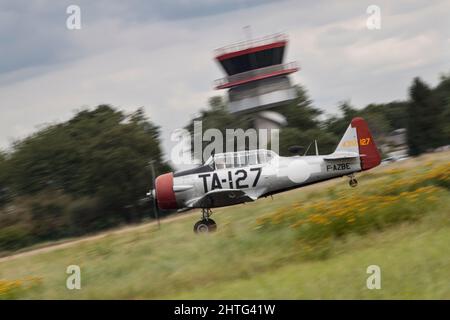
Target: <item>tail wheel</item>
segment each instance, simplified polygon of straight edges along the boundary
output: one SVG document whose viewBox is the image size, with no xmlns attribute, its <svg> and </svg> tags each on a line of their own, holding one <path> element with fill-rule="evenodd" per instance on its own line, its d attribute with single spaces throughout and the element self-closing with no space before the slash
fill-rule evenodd
<svg viewBox="0 0 450 320">
<path fill-rule="evenodd" d="M 353 178 L 349 180 L 349 185 L 352 187 L 356 187 L 358 184 L 357 180 L 354 178 Z"/>
<path fill-rule="evenodd" d="M 201 233 L 207 233 L 216 231 L 217 227 L 217 226 L 214 220 L 210 219 L 205 219 L 198 221 L 194 226 L 194 232 L 198 234 Z"/>
</svg>

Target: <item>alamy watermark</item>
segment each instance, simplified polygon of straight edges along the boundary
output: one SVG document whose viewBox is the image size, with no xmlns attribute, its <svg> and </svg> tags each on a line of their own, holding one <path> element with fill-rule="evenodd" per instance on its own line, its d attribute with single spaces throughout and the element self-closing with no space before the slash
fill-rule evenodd
<svg viewBox="0 0 450 320">
<path fill-rule="evenodd" d="M 240 129 L 225 129 L 225 136 L 220 129 L 214 128 L 210 128 L 204 131 L 202 121 L 194 121 L 193 129 L 193 135 L 187 129 L 178 129 L 173 132 L 170 139 L 177 144 L 172 148 L 170 156 L 171 161 L 176 165 L 190 165 L 202 163 L 209 158 L 211 154 L 218 154 L 226 152 L 233 152 L 246 150 L 269 149 L 279 154 L 279 129 L 257 129 L 251 128 L 246 130 Z"/>
<path fill-rule="evenodd" d="M 370 290 L 377 289 L 381 289 L 381 268 L 377 265 L 369 265 L 366 270 L 366 273 L 371 275 L 367 278 L 366 283 L 366 287 Z"/>
<path fill-rule="evenodd" d="M 370 15 L 369 16 L 366 21 L 366 23 L 367 29 L 372 30 L 377 30 L 381 29 L 381 9 L 379 6 L 375 5 L 369 5 L 366 10 L 366 13 Z"/>
<path fill-rule="evenodd" d="M 66 280 L 66 288 L 69 290 L 80 290 L 81 288 L 81 268 L 77 265 L 69 265 L 66 270 L 66 273 L 69 275 Z"/>
<path fill-rule="evenodd" d="M 69 5 L 66 9 L 66 13 L 69 15 L 66 20 L 66 25 L 67 29 L 72 30 L 80 30 L 81 28 L 81 8 L 77 5 Z"/>
</svg>

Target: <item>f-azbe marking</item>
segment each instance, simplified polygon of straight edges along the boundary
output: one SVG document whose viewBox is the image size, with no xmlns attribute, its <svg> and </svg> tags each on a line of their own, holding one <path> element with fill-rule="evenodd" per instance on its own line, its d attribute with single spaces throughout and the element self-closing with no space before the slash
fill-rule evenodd
<svg viewBox="0 0 450 320">
<path fill-rule="evenodd" d="M 182 306 L 175 307 L 174 315 L 201 315 L 201 316 L 203 319 L 206 315 L 208 311 L 208 307 L 187 306 L 186 306 L 183 304 L 180 305 Z"/>
<path fill-rule="evenodd" d="M 328 164 L 326 168 L 327 168 L 327 171 L 335 171 L 350 170 L 350 163 L 341 163 L 337 164 Z"/>
</svg>

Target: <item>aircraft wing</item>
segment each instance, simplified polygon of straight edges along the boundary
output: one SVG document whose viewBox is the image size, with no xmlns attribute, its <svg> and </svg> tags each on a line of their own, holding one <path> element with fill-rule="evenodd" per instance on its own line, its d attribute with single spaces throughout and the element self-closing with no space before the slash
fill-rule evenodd
<svg viewBox="0 0 450 320">
<path fill-rule="evenodd" d="M 250 196 L 242 190 L 238 189 L 216 189 L 211 191 L 210 191 L 201 197 L 192 200 L 188 203 L 188 207 L 195 208 L 206 208 L 219 207 L 242 203 L 256 200 L 256 198 Z"/>
<path fill-rule="evenodd" d="M 334 153 L 323 157 L 324 160 L 336 160 L 351 159 L 358 158 L 360 155 L 358 153 L 350 152 L 337 152 L 339 153 Z"/>
</svg>

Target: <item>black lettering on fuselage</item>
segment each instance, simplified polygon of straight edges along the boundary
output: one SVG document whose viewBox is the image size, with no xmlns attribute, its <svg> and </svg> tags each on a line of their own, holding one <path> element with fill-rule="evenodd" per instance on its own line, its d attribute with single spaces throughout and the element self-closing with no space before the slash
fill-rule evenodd
<svg viewBox="0 0 450 320">
<path fill-rule="evenodd" d="M 230 189 L 233 189 L 233 186 L 232 175 L 231 171 L 228 171 L 228 177 L 229 185 Z"/>
<path fill-rule="evenodd" d="M 262 168 L 260 167 L 256 167 L 258 168 L 251 168 L 250 171 L 257 171 L 257 174 L 254 180 L 252 187 L 256 187 L 257 184 L 259 180 L 261 174 Z"/>
<path fill-rule="evenodd" d="M 326 169 L 328 171 L 337 171 L 350 170 L 350 163 L 339 163 L 337 164 L 327 164 Z"/>
<path fill-rule="evenodd" d="M 199 174 L 198 177 L 202 179 L 204 191 L 206 194 L 208 191 L 209 183 L 211 183 L 211 186 L 210 190 L 223 189 L 223 183 L 229 182 L 228 183 L 230 189 L 242 189 L 249 188 L 249 185 L 244 182 L 252 183 L 252 187 L 256 187 L 261 175 L 262 169 L 260 166 L 255 168 L 245 169 L 239 169 L 234 172 L 229 170 L 226 172 L 228 180 L 222 176 L 222 181 L 219 177 L 219 175 L 217 172 L 204 174 Z M 256 172 L 253 183 L 247 179 L 249 176 L 249 172 Z M 207 179 L 212 176 L 211 180 Z M 222 170 L 223 174 L 226 173 Z"/>
<path fill-rule="evenodd" d="M 219 178 L 217 173 L 214 173 L 212 179 L 212 183 L 211 190 L 220 189 L 222 189 L 222 186 Z"/>
<path fill-rule="evenodd" d="M 240 189 L 241 188 L 248 188 L 248 185 L 246 184 L 241 184 L 239 183 L 247 178 L 247 171 L 241 169 L 236 171 L 235 174 L 237 177 L 240 174 L 242 174 L 242 176 L 239 176 L 236 180 L 236 188 Z"/>
<path fill-rule="evenodd" d="M 204 192 L 207 193 L 208 191 L 207 181 L 207 177 L 211 176 L 210 175 L 209 173 L 207 174 L 201 174 L 197 177 L 202 178 L 203 178 L 203 182 Z"/>
</svg>

